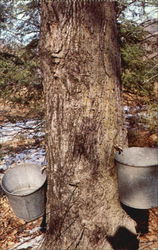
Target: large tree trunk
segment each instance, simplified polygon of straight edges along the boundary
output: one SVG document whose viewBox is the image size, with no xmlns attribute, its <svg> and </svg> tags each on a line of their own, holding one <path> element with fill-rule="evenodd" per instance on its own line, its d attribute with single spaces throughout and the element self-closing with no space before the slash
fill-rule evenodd
<svg viewBox="0 0 158 250">
<path fill-rule="evenodd" d="M 46 114 L 48 149 L 48 178 L 47 211 L 48 231 L 44 249 L 80 249 L 84 250 L 91 249 L 111 249 L 107 235 L 114 235 L 118 228 L 122 227 L 134 230 L 134 223 L 128 217 L 120 206 L 118 199 L 117 180 L 116 170 L 114 166 L 114 148 L 115 144 L 125 145 L 125 134 L 123 128 L 123 121 L 120 92 L 120 57 L 117 38 L 115 3 L 106 1 L 59 1 L 43 0 L 41 6 L 41 52 L 43 75 L 43 81 L 46 100 Z"/>
</svg>

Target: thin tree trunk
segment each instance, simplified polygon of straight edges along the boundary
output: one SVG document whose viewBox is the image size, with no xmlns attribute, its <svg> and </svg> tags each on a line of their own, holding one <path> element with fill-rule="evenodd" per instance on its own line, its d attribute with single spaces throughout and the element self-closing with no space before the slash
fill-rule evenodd
<svg viewBox="0 0 158 250">
<path fill-rule="evenodd" d="M 120 206 L 118 199 L 117 178 L 114 162 L 114 148 L 116 144 L 122 145 L 126 143 L 122 112 L 120 90 L 120 57 L 117 38 L 115 3 L 104 1 L 49 1 L 43 0 L 41 6 L 41 58 L 43 73 L 43 82 L 46 100 L 46 113 L 48 153 L 48 193 L 47 210 L 48 232 L 42 249 L 83 249 L 111 249 L 107 235 L 113 235 L 121 227 L 134 230 L 134 223 L 129 219 Z"/>
</svg>

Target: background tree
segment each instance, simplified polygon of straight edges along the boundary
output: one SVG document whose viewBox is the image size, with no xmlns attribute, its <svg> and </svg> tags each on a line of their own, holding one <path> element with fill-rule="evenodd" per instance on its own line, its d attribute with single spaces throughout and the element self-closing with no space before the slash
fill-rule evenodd
<svg viewBox="0 0 158 250">
<path fill-rule="evenodd" d="M 14 89 L 19 89 L 24 85 L 33 90 L 33 85 L 37 90 L 37 84 L 41 90 L 40 79 L 40 72 L 38 66 L 38 44 L 40 20 L 40 4 L 39 0 L 33 0 L 23 1 L 19 0 L 15 1 L 11 0 L 8 1 L 2 0 L 0 10 L 1 40 L 2 47 L 0 48 L 9 46 L 11 53 L 17 55 L 17 53 L 20 60 L 24 62 L 23 66 L 16 65 L 15 60 L 8 61 L 12 57 L 7 57 L 7 62 L 2 50 L 0 60 L 0 70 L 2 75 L 0 83 L 1 93 L 6 94 L 8 90 L 15 92 Z M 145 38 L 147 44 L 149 38 L 145 36 L 146 33 L 140 25 L 145 19 L 149 19 L 150 15 L 150 11 L 145 11 L 150 8 L 152 12 L 156 12 L 156 1 L 153 0 L 149 2 L 147 1 L 128 0 L 123 2 L 117 1 L 117 19 L 120 29 L 119 31 L 121 44 L 122 64 L 122 81 L 125 91 L 143 95 L 147 95 L 150 96 L 153 91 L 154 82 L 157 80 L 157 55 L 156 57 L 144 60 L 147 54 L 145 46 L 142 46 L 142 42 Z M 28 98 L 24 98 L 24 101 L 16 97 L 12 99 L 26 103 Z M 35 56 L 32 58 L 32 51 Z M 38 84 L 35 78 L 39 81 Z M 38 93 L 41 97 L 41 92 Z M 137 21 L 131 20 L 131 18 Z M 5 90 L 3 93 L 3 87 Z"/>
<path fill-rule="evenodd" d="M 126 21 L 119 25 L 120 29 L 119 35 L 120 35 L 121 46 L 122 66 L 122 80 L 124 88 L 124 91 L 134 93 L 140 95 L 145 95 L 149 96 L 152 95 L 154 82 L 158 79 L 157 71 L 158 67 L 158 54 L 156 51 L 155 45 L 157 42 L 157 34 L 153 32 L 151 33 L 145 29 L 148 22 L 143 23 L 143 25 L 139 25 L 138 23 L 131 21 Z M 150 27 L 154 26 L 154 20 L 151 22 L 150 20 Z"/>
<path fill-rule="evenodd" d="M 127 92 L 143 96 L 148 96 L 150 99 L 153 94 L 154 88 L 154 83 L 158 80 L 157 72 L 158 62 L 157 43 L 157 39 L 158 35 L 156 31 L 157 31 L 158 27 L 157 19 L 158 7 L 156 0 L 150 1 L 146 0 L 142 1 L 132 0 L 129 0 L 119 3 L 118 14 L 118 20 L 120 41 L 122 61 L 122 81 L 125 93 Z"/>
<path fill-rule="evenodd" d="M 128 229 L 134 230 L 134 223 L 125 213 L 119 204 L 118 196 L 116 170 L 114 166 L 114 148 L 116 144 L 125 145 L 126 143 L 122 112 L 120 87 L 120 55 L 117 37 L 116 6 L 114 2 L 72 1 L 49 1 L 43 0 L 41 4 L 41 58 L 46 105 L 47 140 L 48 146 L 48 202 L 47 206 L 48 222 L 48 234 L 42 249 L 110 249 L 109 241 L 114 247 L 113 236 L 123 230 L 123 237 L 131 234 Z"/>
<path fill-rule="evenodd" d="M 30 105 L 28 104 L 34 105 L 37 112 L 41 114 L 39 110 L 40 106 L 38 101 L 42 99 L 42 93 L 41 74 L 38 61 L 39 61 L 38 41 L 39 37 L 39 1 L 35 0 L 23 1 L 18 0 L 16 1 L 10 0 L 8 1 L 2 0 L 1 5 L 0 19 L 1 23 L 0 58 L 0 97 L 10 102 L 21 104 Z"/>
</svg>

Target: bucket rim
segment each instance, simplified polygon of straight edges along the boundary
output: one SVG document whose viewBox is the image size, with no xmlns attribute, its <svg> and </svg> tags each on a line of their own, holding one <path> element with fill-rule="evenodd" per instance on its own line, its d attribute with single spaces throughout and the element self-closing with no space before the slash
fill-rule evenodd
<svg viewBox="0 0 158 250">
<path fill-rule="evenodd" d="M 121 160 L 116 158 L 117 156 L 119 159 L 119 155 L 120 157 L 122 152 L 119 154 L 119 152 L 117 152 L 116 151 L 115 156 L 114 158 L 115 162 L 122 164 L 122 165 L 136 168 L 145 168 L 154 167 L 158 167 L 158 162 L 153 164 L 149 164 L 139 165 L 124 163 L 126 162 L 122 160 L 121 162 Z M 157 150 L 158 152 L 158 147 L 127 147 L 122 149 L 124 150 L 122 151 L 126 150 L 131 149 L 135 149 L 133 148 L 138 149 L 148 149 L 152 150 L 150 149 Z"/>
<path fill-rule="evenodd" d="M 145 168 L 154 167 L 158 167 L 158 164 L 148 165 L 142 166 L 130 165 L 122 162 L 115 159 L 115 162 L 122 164 L 122 165 L 131 167 L 136 168 Z"/>
<path fill-rule="evenodd" d="M 21 195 L 12 193 L 8 191 L 3 187 L 2 183 L 1 181 L 1 186 L 4 192 L 9 195 L 14 196 L 21 197 L 25 197 L 33 194 L 38 191 L 38 190 L 42 188 L 42 185 L 43 187 L 46 181 L 46 179 L 45 179 L 41 186 L 34 190 L 32 190 L 34 191 L 26 194 Z"/>
<path fill-rule="evenodd" d="M 15 168 L 20 167 L 22 165 L 33 165 L 37 167 L 37 165 L 40 169 L 40 165 L 36 164 L 20 164 L 18 165 L 17 165 L 13 167 L 6 170 L 1 180 L 1 187 L 3 191 L 7 194 L 12 196 L 23 197 L 33 194 L 38 191 L 38 190 L 42 188 L 42 185 L 43 187 L 46 182 L 47 178 L 47 177 L 45 172 L 43 172 L 44 179 L 41 185 L 35 189 L 31 192 L 26 194 L 21 195 L 12 193 L 7 190 L 6 189 L 3 185 L 5 184 L 3 184 L 4 178 L 6 173 L 14 169 Z"/>
<path fill-rule="evenodd" d="M 141 208 L 137 206 L 138 207 L 131 205 L 131 204 L 127 202 L 121 201 L 121 198 L 120 201 L 123 205 L 133 208 L 141 210 L 144 209 L 142 210 L 147 210 L 152 208 L 156 208 L 158 206 L 153 206 L 151 207 L 152 206 L 148 207 L 146 205 L 146 208 L 142 208 L 141 206 Z"/>
</svg>

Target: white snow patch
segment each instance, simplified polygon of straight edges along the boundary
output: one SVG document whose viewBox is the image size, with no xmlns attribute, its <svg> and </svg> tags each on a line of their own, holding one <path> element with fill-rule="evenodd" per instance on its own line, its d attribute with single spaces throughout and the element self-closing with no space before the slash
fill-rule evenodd
<svg viewBox="0 0 158 250">
<path fill-rule="evenodd" d="M 24 150 L 20 153 L 13 154 L 9 154 L 3 157 L 3 159 L 0 163 L 0 170 L 5 170 L 9 168 L 12 165 L 16 163 L 17 164 L 25 163 L 29 163 L 41 165 L 41 166 L 46 165 L 45 154 L 45 150 L 42 148 L 36 148 L 34 149 L 28 149 Z"/>
<path fill-rule="evenodd" d="M 40 127 L 41 121 L 39 120 L 28 120 L 30 121 L 12 123 L 11 122 L 5 123 L 6 124 L 0 126 L 0 143 L 6 143 L 4 142 L 10 141 L 16 138 L 17 136 L 21 135 L 25 137 L 26 138 L 33 138 L 34 136 L 39 137 L 44 136 L 44 132 L 40 131 L 41 130 Z"/>
<path fill-rule="evenodd" d="M 14 246 L 14 247 L 8 249 L 10 250 L 25 249 L 27 249 L 29 247 L 33 248 L 31 249 L 34 250 L 38 249 L 38 248 L 42 242 L 44 237 L 43 235 L 39 235 L 32 239 L 31 236 L 27 237 L 21 238 L 20 243 L 16 243 Z"/>
</svg>

